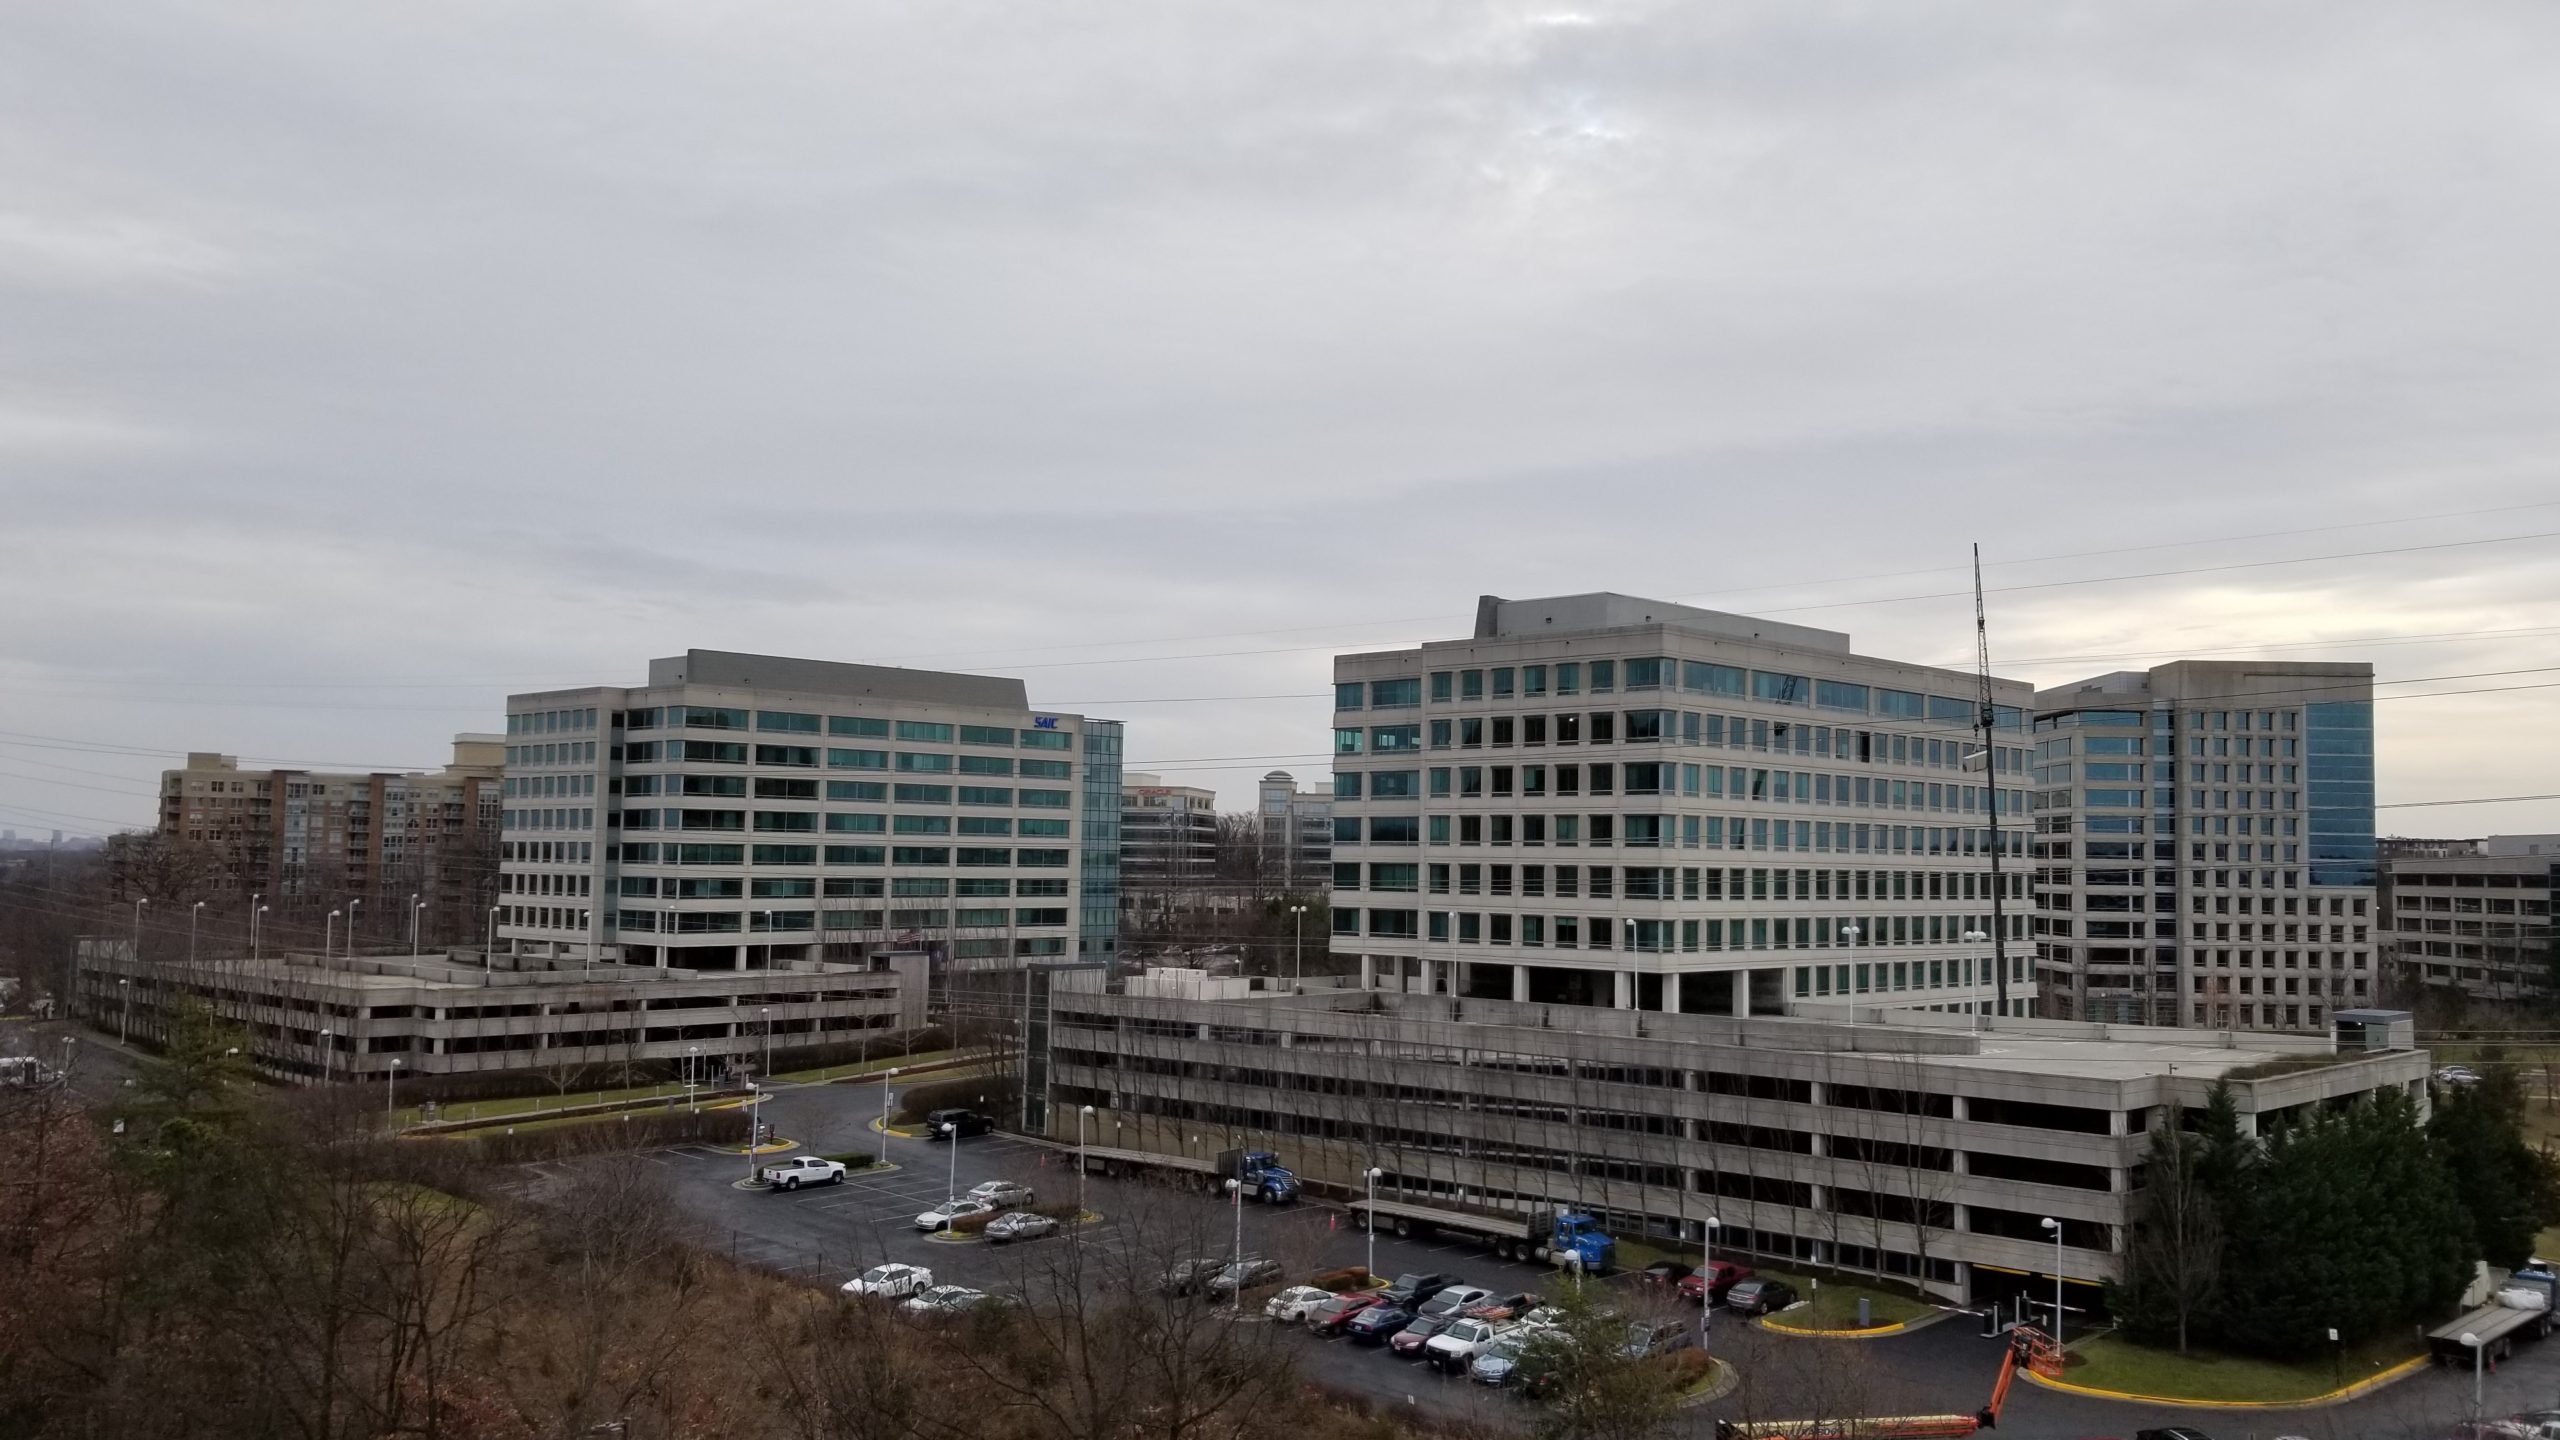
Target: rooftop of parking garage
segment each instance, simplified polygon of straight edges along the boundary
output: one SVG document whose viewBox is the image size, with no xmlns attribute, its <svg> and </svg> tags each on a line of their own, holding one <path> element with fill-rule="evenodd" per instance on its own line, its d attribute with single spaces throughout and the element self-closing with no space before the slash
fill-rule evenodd
<svg viewBox="0 0 2560 1440">
<path fill-rule="evenodd" d="M 764 985 L 785 972 L 807 980 L 822 975 L 870 974 L 867 967 L 828 964 L 814 971 L 803 966 L 788 972 L 759 968 L 743 970 L 645 966 L 499 955 L 494 968 L 483 964 L 477 951 L 441 952 L 364 954 L 323 956 L 303 951 L 262 957 L 207 957 L 191 967 L 194 972 L 269 987 L 316 987 L 360 991 L 440 989 L 471 990 L 601 984 L 662 984 L 672 982 L 736 982 Z M 137 973 L 125 965 L 121 941 L 83 950 L 84 968 L 120 974 Z M 161 968 L 156 961 L 144 969 Z"/>
</svg>

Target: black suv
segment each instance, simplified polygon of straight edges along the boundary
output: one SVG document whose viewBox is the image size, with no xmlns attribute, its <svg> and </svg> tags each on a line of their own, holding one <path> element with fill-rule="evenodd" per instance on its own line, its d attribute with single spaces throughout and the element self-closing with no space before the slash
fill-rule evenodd
<svg viewBox="0 0 2560 1440">
<path fill-rule="evenodd" d="M 969 1110 L 956 1108 L 932 1111 L 927 1117 L 928 1140 L 943 1140 L 991 1133 L 995 1127 L 992 1118 Z"/>
<path fill-rule="evenodd" d="M 1401 1275 L 1382 1292 L 1382 1298 L 1388 1305 L 1417 1310 L 1421 1304 L 1457 1282 L 1456 1277 L 1439 1273 L 1414 1273 Z"/>
</svg>

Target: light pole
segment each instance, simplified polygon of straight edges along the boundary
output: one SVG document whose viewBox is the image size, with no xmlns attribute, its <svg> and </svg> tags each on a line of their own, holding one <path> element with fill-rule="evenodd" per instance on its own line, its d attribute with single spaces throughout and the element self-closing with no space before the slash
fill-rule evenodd
<svg viewBox="0 0 2560 1440">
<path fill-rule="evenodd" d="M 492 906 L 488 912 L 487 937 L 484 947 L 484 985 L 493 983 L 495 953 L 496 929 L 505 906 Z"/>
<path fill-rule="evenodd" d="M 419 954 L 420 924 L 423 911 L 426 907 L 426 902 L 420 900 L 417 894 L 413 893 L 410 898 L 411 915 L 410 936 L 410 953 L 413 958 Z"/>
<path fill-rule="evenodd" d="M 129 957 L 129 963 L 137 968 L 141 959 L 140 950 L 140 942 L 143 909 L 151 903 L 149 897 L 138 897 L 134 903 L 134 911 L 132 953 Z"/>
<path fill-rule="evenodd" d="M 63 1057 L 61 1067 L 62 1073 L 66 1080 L 71 1072 L 76 1038 L 65 1034 L 61 1039 L 61 1045 Z"/>
<path fill-rule="evenodd" d="M 357 927 L 358 917 L 357 911 L 362 902 L 362 897 L 356 897 L 347 902 L 347 922 L 345 939 L 347 958 L 352 959 L 354 933 Z"/>
<path fill-rule="evenodd" d="M 1375 1275 L 1375 1231 L 1378 1218 L 1374 1209 L 1376 1181 L 1382 1177 L 1383 1171 L 1377 1168 L 1369 1168 L 1364 1171 L 1364 1179 L 1367 1189 L 1368 1208 L 1365 1212 L 1366 1254 L 1365 1268 L 1370 1275 Z"/>
<path fill-rule="evenodd" d="M 762 1019 L 764 1034 L 763 1059 L 759 1074 L 761 1079 L 769 1080 L 771 1073 L 771 1041 L 772 1033 L 769 1007 L 759 1006 L 759 1014 Z"/>
<path fill-rule="evenodd" d="M 324 962 L 334 952 L 334 943 L 335 925 L 342 912 L 336 909 L 329 911 L 324 921 L 324 945 L 323 954 Z"/>
<path fill-rule="evenodd" d="M 2482 1377 L 2485 1348 L 2482 1341 L 2475 1333 L 2466 1331 L 2460 1337 L 2460 1342 L 2473 1351 L 2475 1363 L 2474 1408 L 2474 1428 L 2476 1432 L 2483 1408 Z"/>
<path fill-rule="evenodd" d="M 946 1203 L 956 1199 L 956 1163 L 958 1150 L 959 1128 L 957 1122 L 947 1122 L 940 1127 L 949 1147 L 949 1172 L 947 1176 Z"/>
<path fill-rule="evenodd" d="M 1968 988 L 1968 1011 L 1973 1029 L 1978 1032 L 1981 1028 L 1980 990 L 1983 969 L 1987 968 L 1987 961 L 1976 957 L 1970 964 L 1972 982 Z M 1968 930 L 1962 934 L 1961 940 L 1969 945 L 1985 942 L 1990 938 L 1985 932 L 1978 930 Z"/>
<path fill-rule="evenodd" d="M 1303 991 L 1303 922 L 1307 907 L 1303 904 L 1292 904 L 1289 909 L 1294 918 L 1295 932 L 1295 953 L 1293 991 Z"/>
<path fill-rule="evenodd" d="M 193 903 L 190 908 L 190 925 L 189 932 L 188 965 L 191 970 L 196 964 L 200 914 L 207 902 L 200 900 Z"/>
<path fill-rule="evenodd" d="M 2055 1291 L 2056 1299 L 2056 1310 L 2053 1326 L 2053 1341 L 2058 1356 L 2062 1346 L 2063 1304 L 2063 1233 L 2060 1220 L 2052 1217 L 2044 1217 L 2041 1223 L 2044 1228 L 2053 1232 L 2056 1245 Z"/>
<path fill-rule="evenodd" d="M 1231 1196 L 1231 1204 L 1234 1214 L 1234 1229 L 1230 1263 L 1234 1268 L 1233 1298 L 1236 1315 L 1240 1318 L 1242 1307 L 1241 1297 L 1244 1277 L 1241 1226 L 1243 1183 L 1240 1179 L 1228 1178 L 1224 1183 Z"/>
<path fill-rule="evenodd" d="M 1702 1275 L 1700 1345 L 1702 1352 L 1708 1349 L 1711 1332 L 1711 1316 L 1714 1300 L 1714 1264 L 1712 1256 L 1715 1233 L 1721 1227 L 1719 1218 L 1711 1216 L 1704 1221 L 1702 1252 Z"/>
<path fill-rule="evenodd" d="M 261 932 L 261 917 L 268 912 L 270 907 L 263 904 L 257 904 L 252 907 L 250 918 L 251 925 L 252 957 L 253 964 L 260 958 Z"/>
<path fill-rule="evenodd" d="M 1078 1112 L 1077 1166 L 1078 1172 L 1078 1223 L 1086 1210 L 1086 1177 L 1088 1170 L 1086 1151 L 1086 1132 L 1088 1123 L 1095 1113 L 1095 1108 L 1090 1105 L 1083 1105 Z"/>
<path fill-rule="evenodd" d="M 882 1083 L 880 1129 L 881 1134 L 879 1163 L 885 1166 L 888 1162 L 888 1121 L 893 1095 L 889 1084 L 900 1072 L 899 1067 L 891 1067 L 884 1072 Z"/>
<path fill-rule="evenodd" d="M 386 1073 L 386 1123 L 396 1129 L 396 1079 L 403 1062 L 399 1057 L 393 1057 L 389 1063 L 389 1068 Z"/>
<path fill-rule="evenodd" d="M 333 1031 L 329 1029 L 324 1029 L 319 1032 L 319 1041 L 324 1063 L 323 1079 L 324 1085 L 331 1082 L 333 1075 L 334 1047 L 332 1043 Z"/>
<path fill-rule="evenodd" d="M 120 977 L 118 981 L 121 1003 L 120 1044 L 129 1044 L 130 1020 L 130 979 Z"/>
<path fill-rule="evenodd" d="M 699 1046 L 687 1046 L 686 1087 L 688 1097 L 689 1113 L 698 1114 L 698 1104 L 697 1091 Z"/>
</svg>

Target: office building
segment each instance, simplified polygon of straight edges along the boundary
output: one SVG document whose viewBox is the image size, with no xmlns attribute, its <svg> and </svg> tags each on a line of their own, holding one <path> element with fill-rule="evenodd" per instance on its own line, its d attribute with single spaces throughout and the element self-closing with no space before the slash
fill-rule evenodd
<svg viewBox="0 0 2560 1440">
<path fill-rule="evenodd" d="M 1974 675 L 1853 653 L 1846 634 L 1610 594 L 1515 601 L 1484 597 L 1473 637 L 1336 658 L 1333 950 L 1376 987 L 1511 1001 L 1734 1015 L 1783 1013 L 1798 1003 L 1835 1000 L 2012 1015 L 2034 1014 L 2024 861 L 2025 684 L 1993 681 L 1998 732 L 1984 768 Z M 1994 828 L 2008 851 L 1994 890 Z M 2007 823 L 1993 824 L 1993 787 Z"/>
<path fill-rule="evenodd" d="M 1124 772 L 1120 805 L 1122 880 L 1124 900 L 1142 894 L 1172 893 L 1211 885 L 1219 876 L 1219 826 L 1215 792 L 1200 788 L 1165 784 L 1158 775 Z"/>
<path fill-rule="evenodd" d="M 2394 974 L 2405 983 L 2495 1002 L 2546 998 L 2557 989 L 2551 920 L 2554 891 L 2560 891 L 2560 835 L 2494 836 L 2473 844 L 2476 853 L 2435 856 L 2400 855 L 2385 862 L 2383 895 Z"/>
<path fill-rule="evenodd" d="M 1293 891 L 1328 889 L 1332 860 L 1333 796 L 1328 792 L 1299 790 L 1290 771 L 1276 770 L 1265 775 L 1259 784 L 1257 809 L 1263 868 L 1275 886 Z"/>
<path fill-rule="evenodd" d="M 694 969 L 803 968 L 816 962 L 867 963 L 891 954 L 928 953 L 960 963 L 1009 964 L 1024 958 L 1116 953 L 1121 731 L 1116 723 L 1031 709 L 1021 680 L 699 650 L 650 662 L 647 684 L 522 694 L 508 699 L 500 941 L 514 953 Z"/>
<path fill-rule="evenodd" d="M 214 890 L 237 897 L 256 895 L 281 912 L 300 904 L 332 906 L 361 897 L 374 917 L 394 916 L 414 893 L 429 904 L 425 922 L 433 933 L 468 934 L 494 883 L 503 741 L 496 735 L 465 734 L 454 737 L 452 763 L 440 772 L 332 772 L 301 769 L 244 769 L 232 755 L 191 752 L 184 767 L 163 772 L 157 831 L 165 839 L 210 847 L 218 859 Z"/>
<path fill-rule="evenodd" d="M 2185 661 L 2044 690 L 2036 698 L 2035 840 L 2037 952 L 2049 1014 L 2057 1018 L 2250 1030 L 2323 1031 L 2335 1009 L 2372 1004 L 2376 988 L 2374 771 L 2370 665 L 2362 664 Z"/>
<path fill-rule="evenodd" d="M 707 1078 L 735 1069 L 760 1071 L 763 1053 L 837 1044 L 923 1025 L 927 982 L 924 956 L 903 956 L 888 969 L 841 965 L 796 966 L 786 974 L 625 966 L 606 961 L 499 956 L 486 965 L 479 950 L 407 955 L 209 955 L 201 964 L 134 963 L 131 940 L 90 938 L 79 941 L 75 985 L 80 1011 L 101 1032 L 164 1040 L 174 1004 L 184 998 L 204 1005 L 240 1035 L 251 1059 L 265 1074 L 292 1079 L 384 1080 L 397 1064 L 401 1080 L 511 1070 L 589 1070 L 645 1062 L 690 1062 Z"/>
<path fill-rule="evenodd" d="M 2424 1101 L 2429 1064 L 2403 1014 L 2338 1015 L 2340 1038 L 2158 1030 L 2003 1017 L 1977 1035 L 1968 1019 L 1850 999 L 1831 1018 L 1677 1015 L 1320 986 L 1299 997 L 1249 981 L 1175 972 L 1129 979 L 1113 994 L 1094 976 L 1059 976 L 1047 997 L 1049 1084 L 1037 1127 L 1052 1140 L 1204 1159 L 1228 1148 L 1271 1148 L 1317 1192 L 1357 1204 L 1373 1191 L 1379 1200 L 1535 1217 L 1565 1206 L 1594 1212 L 1612 1235 L 1694 1257 L 1714 1218 L 1717 1256 L 1902 1276 L 1957 1304 L 2053 1293 L 2058 1248 L 2044 1218 L 2060 1221 L 2060 1268 L 2077 1309 L 2121 1272 L 2149 1131 L 2175 1108 L 2194 1115 L 2226 1079 L 2249 1129 L 2390 1087 Z"/>
</svg>

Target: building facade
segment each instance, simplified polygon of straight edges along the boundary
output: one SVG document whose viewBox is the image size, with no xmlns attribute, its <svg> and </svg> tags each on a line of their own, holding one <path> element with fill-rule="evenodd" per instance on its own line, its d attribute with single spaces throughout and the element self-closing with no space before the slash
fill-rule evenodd
<svg viewBox="0 0 2560 1440">
<path fill-rule="evenodd" d="M 2394 857 L 2385 863 L 2383 888 L 2393 966 L 2404 984 L 2459 992 L 2478 1000 L 2509 1001 L 2544 998 L 2560 988 L 2551 923 L 2553 894 L 2560 889 L 2560 836 L 2491 836 L 2470 855 Z"/>
<path fill-rule="evenodd" d="M 1129 771 L 1123 775 L 1120 808 L 1120 853 L 1124 899 L 1145 892 L 1172 892 L 1210 885 L 1217 877 L 1219 862 L 1219 823 L 1215 792 L 1195 787 L 1168 785 L 1157 775 Z"/>
<path fill-rule="evenodd" d="M 243 769 L 232 755 L 191 752 L 184 768 L 163 771 L 157 830 L 165 839 L 212 847 L 220 865 L 214 888 L 236 896 L 256 895 L 275 908 L 363 898 L 377 917 L 402 908 L 413 892 L 429 905 L 433 923 L 469 930 L 468 917 L 490 889 L 495 872 L 503 740 L 499 736 L 466 734 L 454 737 L 452 763 L 440 772 L 327 772 L 297 769 Z"/>
<path fill-rule="evenodd" d="M 1995 743 L 1982 759 L 1975 676 L 1855 654 L 1845 634 L 1601 593 L 1521 602 L 1485 597 L 1472 638 L 1336 658 L 1333 951 L 1355 957 L 1365 982 L 1385 988 L 1504 1000 L 1731 1015 L 1783 1013 L 1798 1003 L 1852 998 L 1876 1004 L 2024 1015 L 2035 1013 L 2027 924 L 2024 811 L 2026 685 L 1994 681 Z"/>
<path fill-rule="evenodd" d="M 1118 864 L 1091 864 L 1096 809 L 1107 805 L 1116 830 L 1121 738 L 1117 724 L 1031 709 L 1020 680 L 698 650 L 651 662 L 648 684 L 515 695 L 508 701 L 500 938 L 514 953 L 694 969 L 791 968 L 925 951 L 963 964 L 1116 952 Z"/>
<path fill-rule="evenodd" d="M 2376 997 L 2376 858 L 2371 666 L 2362 664 L 2185 661 L 2044 690 L 2037 698 L 2034 841 L 2037 953 L 2049 1015 L 2055 1018 L 2248 1030 L 2322 1031 L 2334 1010 L 2371 1004 Z"/>
<path fill-rule="evenodd" d="M 238 1031 L 253 1062 L 270 1076 L 308 1080 L 380 1080 L 397 1068 L 402 1079 L 515 1070 L 594 1069 L 645 1062 L 695 1062 L 705 1078 L 734 1070 L 761 1073 L 762 1055 L 923 1026 L 927 983 L 923 956 L 909 956 L 892 969 L 826 965 L 786 973 L 678 970 L 502 956 L 493 967 L 476 954 L 209 957 L 201 964 L 135 963 L 129 939 L 83 939 L 74 979 L 81 1011 L 101 1031 L 164 1040 L 175 1003 L 191 998 Z"/>
<path fill-rule="evenodd" d="M 1049 996 L 1047 1134 L 1054 1140 L 1204 1159 L 1228 1148 L 1270 1148 L 1317 1189 L 1350 1201 L 1375 1197 L 1446 1209 L 1542 1215 L 1564 1205 L 1596 1213 L 1612 1235 L 1694 1253 L 1714 1222 L 1716 1252 L 1904 1277 L 1960 1304 L 2053 1293 L 2059 1220 L 2061 1269 L 2075 1308 L 2097 1303 L 2102 1283 L 2119 1278 L 2149 1130 L 2180 1112 L 2200 1113 L 2216 1080 L 2228 1079 L 2248 1129 L 2388 1087 L 2424 1100 L 2429 1057 L 2407 1046 L 2407 1017 L 2384 1029 L 2400 1048 L 2339 1047 L 2326 1038 L 2136 1029 L 2001 1018 L 1996 1036 L 1968 1034 L 1964 1018 L 1851 1003 L 1837 1019 L 1672 1015 L 1345 988 L 1294 996 L 1180 972 L 1132 979 L 1115 995 L 1087 977 L 1061 977 Z M 2305 1068 L 2251 1080 L 2246 1067 L 2289 1056 Z"/>
<path fill-rule="evenodd" d="M 1293 891 L 1329 889 L 1332 861 L 1333 795 L 1327 792 L 1299 790 L 1290 771 L 1272 771 L 1260 780 L 1257 801 L 1257 819 L 1265 867 L 1281 887 Z"/>
</svg>

